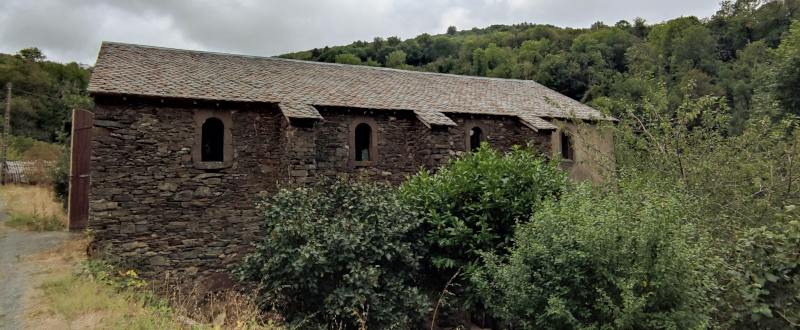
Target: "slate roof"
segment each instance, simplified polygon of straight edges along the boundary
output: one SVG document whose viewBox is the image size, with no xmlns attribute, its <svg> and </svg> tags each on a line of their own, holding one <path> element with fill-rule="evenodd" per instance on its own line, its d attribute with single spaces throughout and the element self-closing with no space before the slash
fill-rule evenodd
<svg viewBox="0 0 800 330">
<path fill-rule="evenodd" d="M 603 117 L 599 111 L 567 97 L 533 81 L 465 76 L 371 67 L 173 49 L 120 43 L 104 42 L 102 46 L 88 86 L 88 91 L 96 95 L 107 94 L 206 100 L 278 103 L 285 116 L 289 118 L 322 119 L 315 106 L 333 106 L 393 110 L 411 110 L 427 125 L 456 126 L 444 113 L 459 113 L 515 116 L 534 129 L 555 129 L 553 125 L 543 118 L 577 118 L 587 120 L 616 120 L 610 117 Z"/>
</svg>

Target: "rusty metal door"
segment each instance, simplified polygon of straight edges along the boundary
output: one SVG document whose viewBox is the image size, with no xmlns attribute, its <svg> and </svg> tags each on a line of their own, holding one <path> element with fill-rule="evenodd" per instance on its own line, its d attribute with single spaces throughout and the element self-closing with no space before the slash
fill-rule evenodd
<svg viewBox="0 0 800 330">
<path fill-rule="evenodd" d="M 91 164 L 92 142 L 93 113 L 80 109 L 74 109 L 72 120 L 70 172 L 69 199 L 68 205 L 69 225 L 69 231 L 82 231 L 88 227 L 89 211 L 89 197 Z"/>
</svg>

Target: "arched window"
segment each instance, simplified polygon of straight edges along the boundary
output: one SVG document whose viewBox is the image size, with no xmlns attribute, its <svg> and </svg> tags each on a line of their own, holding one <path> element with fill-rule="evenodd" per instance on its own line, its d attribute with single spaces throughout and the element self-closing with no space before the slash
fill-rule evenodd
<svg viewBox="0 0 800 330">
<path fill-rule="evenodd" d="M 191 158 L 196 169 L 211 170 L 217 170 L 233 166 L 233 152 L 232 141 L 233 113 L 228 111 L 205 109 L 200 109 L 195 111 L 194 120 L 194 138 L 191 150 Z"/>
<path fill-rule="evenodd" d="M 464 143 L 465 147 L 464 152 L 473 152 L 480 148 L 481 142 L 488 142 L 488 138 L 487 134 L 491 134 L 489 128 L 486 124 L 479 120 L 471 120 L 466 122 L 464 126 L 465 131 L 465 138 Z"/>
<path fill-rule="evenodd" d="M 377 165 L 379 161 L 379 157 L 377 144 L 378 140 L 377 134 L 378 126 L 374 119 L 369 117 L 358 117 L 351 122 L 348 135 L 349 157 L 348 162 L 350 167 L 372 166 Z"/>
<path fill-rule="evenodd" d="M 371 161 L 370 155 L 371 135 L 372 131 L 370 126 L 366 123 L 361 123 L 356 127 L 355 134 L 355 161 Z"/>
<path fill-rule="evenodd" d="M 470 131 L 469 141 L 470 145 L 470 151 L 474 152 L 480 148 L 480 144 L 482 140 L 482 130 L 478 127 L 473 127 Z"/>
<path fill-rule="evenodd" d="M 570 160 L 575 160 L 574 155 L 574 151 L 573 142 L 570 136 L 566 131 L 561 131 L 561 153 L 563 158 Z"/>
<path fill-rule="evenodd" d="M 202 125 L 201 159 L 204 162 L 222 162 L 224 153 L 224 125 L 220 119 L 214 118 L 208 118 Z"/>
</svg>

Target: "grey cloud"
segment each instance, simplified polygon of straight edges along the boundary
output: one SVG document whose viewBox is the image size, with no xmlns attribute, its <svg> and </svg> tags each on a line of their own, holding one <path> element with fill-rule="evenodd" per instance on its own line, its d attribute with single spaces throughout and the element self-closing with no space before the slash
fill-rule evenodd
<svg viewBox="0 0 800 330">
<path fill-rule="evenodd" d="M 585 27 L 598 20 L 611 24 L 622 19 L 631 20 L 639 15 L 655 23 L 675 17 L 692 15 L 703 17 L 711 16 L 718 7 L 718 0 L 676 0 L 672 1 L 640 0 L 609 0 L 599 1 L 577 0 L 380 0 L 354 0 L 326 1 L 312 0 L 272 1 L 235 0 L 226 2 L 207 0 L 194 1 L 184 0 L 165 1 L 151 0 L 113 1 L 109 0 L 5 0 L 0 5 L 0 53 L 14 53 L 21 48 L 39 46 L 52 61 L 93 63 L 102 40 L 171 47 L 268 56 L 326 46 L 341 45 L 357 40 L 370 40 L 376 36 L 398 36 L 404 39 L 423 33 L 443 33 L 443 27 L 454 24 L 460 29 L 525 22 L 553 24 L 559 26 Z"/>
</svg>

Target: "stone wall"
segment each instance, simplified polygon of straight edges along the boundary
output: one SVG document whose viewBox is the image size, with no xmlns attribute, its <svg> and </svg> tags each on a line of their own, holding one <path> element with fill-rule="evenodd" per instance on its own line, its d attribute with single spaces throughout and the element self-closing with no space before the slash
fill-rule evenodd
<svg viewBox="0 0 800 330">
<path fill-rule="evenodd" d="M 536 148 L 546 152 L 550 151 L 550 132 L 535 132 L 511 117 L 450 115 L 459 127 L 427 127 L 410 111 L 396 111 L 332 108 L 319 109 L 325 120 L 320 122 L 294 121 L 290 124 L 275 105 L 134 99 L 125 100 L 121 97 L 97 97 L 96 101 L 91 183 L 90 226 L 96 238 L 93 248 L 108 261 L 137 267 L 143 276 L 152 277 L 167 271 L 174 271 L 199 283 L 215 273 L 227 273 L 237 260 L 252 249 L 251 244 L 262 237 L 262 219 L 256 213 L 255 205 L 282 180 L 309 185 L 318 175 L 333 176 L 343 173 L 363 175 L 375 180 L 398 184 L 421 167 L 433 169 L 464 153 L 469 126 L 480 121 L 490 146 L 505 150 L 514 145 L 534 141 Z M 232 112 L 232 144 L 234 153 L 232 166 L 217 170 L 196 169 L 189 149 L 195 144 L 194 113 L 209 109 Z M 377 127 L 377 161 L 369 166 L 353 166 L 350 161 L 348 137 L 351 124 L 359 117 L 370 117 Z"/>
<path fill-rule="evenodd" d="M 250 250 L 250 243 L 259 237 L 262 221 L 256 214 L 254 206 L 264 192 L 274 189 L 287 172 L 281 168 L 282 154 L 280 126 L 285 119 L 277 108 L 269 105 L 203 104 L 151 101 L 125 101 L 120 98 L 96 98 L 90 199 L 90 226 L 96 239 L 94 249 L 109 261 L 138 267 L 144 277 L 148 277 L 173 269 L 191 277 L 201 279 L 214 273 L 230 269 L 235 261 Z M 196 110 L 208 108 L 233 112 L 233 131 L 234 162 L 231 167 L 219 170 L 195 170 L 189 151 L 194 142 L 193 116 Z"/>
<path fill-rule="evenodd" d="M 432 164 L 428 161 L 429 149 L 426 137 L 429 133 L 429 129 L 417 119 L 412 111 L 395 111 L 331 108 L 324 108 L 320 111 L 325 121 L 316 124 L 317 139 L 315 157 L 321 175 L 328 176 L 334 176 L 340 173 L 346 173 L 362 175 L 378 181 L 386 181 L 397 184 L 403 181 L 406 175 L 417 171 L 420 166 L 428 167 Z M 357 167 L 350 164 L 349 153 L 351 148 L 348 144 L 349 128 L 351 123 L 358 117 L 368 117 L 373 119 L 377 125 L 377 159 L 371 166 Z"/>
</svg>

